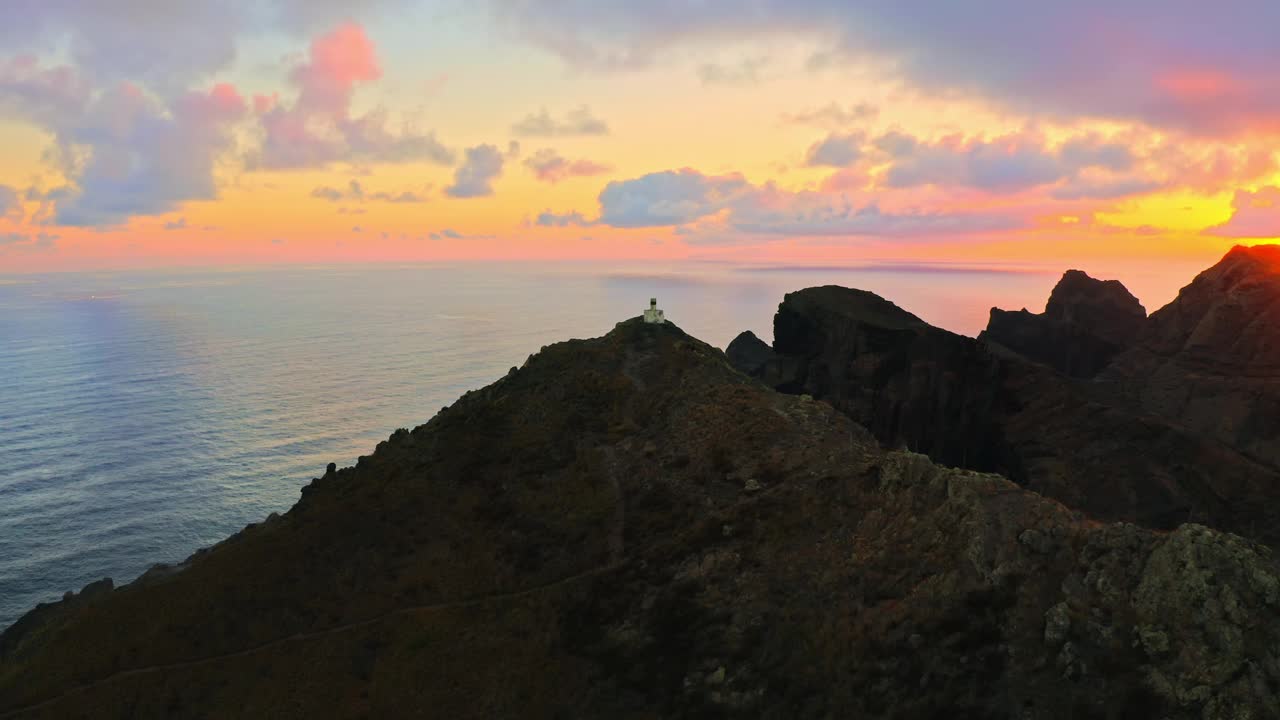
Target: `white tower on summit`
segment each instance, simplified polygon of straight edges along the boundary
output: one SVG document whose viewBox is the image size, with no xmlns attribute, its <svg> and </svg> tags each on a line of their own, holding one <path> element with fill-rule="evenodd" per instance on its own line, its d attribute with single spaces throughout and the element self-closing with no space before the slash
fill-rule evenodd
<svg viewBox="0 0 1280 720">
<path fill-rule="evenodd" d="M 650 307 L 643 312 L 643 322 L 653 324 L 661 324 L 665 322 L 664 311 L 657 308 L 656 298 L 650 298 Z"/>
</svg>

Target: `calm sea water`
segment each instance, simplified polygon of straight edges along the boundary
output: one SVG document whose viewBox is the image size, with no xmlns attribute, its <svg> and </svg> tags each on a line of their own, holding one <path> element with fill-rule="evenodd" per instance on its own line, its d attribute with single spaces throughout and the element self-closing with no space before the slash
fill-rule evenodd
<svg viewBox="0 0 1280 720">
<path fill-rule="evenodd" d="M 997 267 L 907 266 L 776 268 L 726 266 L 454 266 L 271 269 L 240 271 L 0 276 L 0 629 L 34 606 L 104 576 L 128 582 L 155 562 L 173 562 L 295 502 L 301 488 L 330 462 L 349 465 L 397 428 L 417 426 L 465 391 L 490 383 L 544 345 L 563 339 L 603 335 L 618 321 L 638 314 L 655 295 L 672 322 L 721 349 L 744 328 L 769 341 L 772 316 L 784 292 L 828 282 L 874 290 L 936 325 L 974 335 L 984 326 L 990 306 L 1041 308 L 1060 270 Z M 1191 276 L 1188 272 L 1146 269 L 1118 275 L 1145 300 L 1167 301 Z"/>
</svg>

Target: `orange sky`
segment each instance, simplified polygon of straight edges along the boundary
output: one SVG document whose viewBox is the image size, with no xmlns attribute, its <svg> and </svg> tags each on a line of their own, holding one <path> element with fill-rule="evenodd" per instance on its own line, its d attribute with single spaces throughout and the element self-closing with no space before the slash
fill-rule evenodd
<svg viewBox="0 0 1280 720">
<path fill-rule="evenodd" d="M 1053 2 L 1022 21 L 1062 24 L 1080 14 L 1076 37 L 1044 43 L 929 44 L 931 25 L 882 3 L 760 3 L 759 18 L 740 17 L 712 2 L 705 17 L 632 16 L 635 7 L 612 2 L 560 8 L 564 23 L 502 0 L 467 9 L 356 2 L 338 14 L 284 5 L 270 21 L 230 3 L 232 20 L 196 1 L 182 12 L 132 0 L 116 10 L 136 20 L 119 25 L 93 11 L 25 11 L 36 33 L 0 37 L 0 273 L 229 264 L 462 259 L 720 259 L 773 262 L 876 258 L 1072 262 L 1093 258 L 1214 259 L 1234 243 L 1266 241 L 1280 235 L 1275 88 L 1240 62 L 1252 48 L 1234 48 L 1184 32 L 1199 20 L 1190 10 L 1157 27 L 1102 33 L 1092 14 L 1110 12 L 1104 3 L 1086 2 L 1074 11 Z M 1135 70 L 1120 80 L 1086 75 L 1094 54 Z M 868 47 L 844 21 L 882 28 L 880 46 Z M 1184 66 L 1174 43 L 1190 43 L 1200 64 Z M 1025 53 L 1025 73 L 1002 69 L 1018 52 Z M 112 42 L 128 42 L 136 57 L 121 59 Z"/>
</svg>

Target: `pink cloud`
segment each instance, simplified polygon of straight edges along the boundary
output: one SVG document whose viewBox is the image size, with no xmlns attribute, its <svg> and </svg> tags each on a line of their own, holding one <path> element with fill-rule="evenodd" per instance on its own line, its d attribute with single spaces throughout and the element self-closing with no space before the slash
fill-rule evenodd
<svg viewBox="0 0 1280 720">
<path fill-rule="evenodd" d="M 1153 152 L 1152 159 L 1161 167 L 1167 168 L 1178 184 L 1201 192 L 1216 193 L 1226 187 L 1252 182 L 1272 173 L 1277 167 L 1275 149 L 1269 146 L 1217 146 L 1201 147 L 1172 143 Z"/>
<path fill-rule="evenodd" d="M 274 96 L 256 96 L 253 105 L 264 130 L 264 143 L 255 164 L 278 169 L 317 167 L 339 161 L 362 162 L 405 162 L 422 160 L 451 165 L 454 153 L 439 142 L 432 133 L 420 133 L 408 128 L 391 129 L 384 109 L 375 109 L 361 116 L 352 117 L 350 107 L 355 90 L 382 77 L 375 46 L 360 25 L 348 22 L 313 40 L 306 60 L 291 72 L 290 80 L 298 89 L 297 98 L 290 107 Z"/>
<path fill-rule="evenodd" d="M 612 170 L 611 166 L 584 159 L 571 160 L 561 156 L 553 149 L 543 149 L 538 151 L 532 156 L 525 160 L 524 164 L 533 171 L 536 177 L 541 181 L 551 183 L 557 183 L 563 180 L 575 177 L 587 177 L 603 174 Z"/>
<path fill-rule="evenodd" d="M 71 67 L 65 66 L 42 68 L 34 56 L 22 55 L 0 62 L 0 112 L 7 112 L 46 126 L 57 122 L 59 118 L 80 113 L 91 98 L 91 87 L 81 74 Z"/>
<path fill-rule="evenodd" d="M 181 98 L 176 109 L 178 113 L 194 121 L 201 121 L 213 124 L 228 123 L 241 119 L 245 114 L 247 109 L 246 102 L 232 84 L 220 83 L 213 86 L 207 93 L 193 92 Z"/>
<path fill-rule="evenodd" d="M 1233 200 L 1234 214 L 1227 222 L 1207 229 L 1206 234 L 1222 237 L 1237 238 L 1280 238 L 1280 187 L 1270 186 L 1261 188 L 1254 192 L 1238 189 Z"/>
<path fill-rule="evenodd" d="M 1186 102 L 1201 102 L 1221 100 L 1238 95 L 1243 91 L 1243 85 L 1229 74 L 1213 70 L 1173 70 L 1156 78 L 1157 87 L 1178 100 Z"/>
<path fill-rule="evenodd" d="M 1140 146 L 1128 135 L 1078 134 L 1055 145 L 1039 132 L 1026 129 L 994 137 L 951 134 L 931 141 L 894 130 L 870 141 L 870 147 L 856 153 L 858 160 L 850 170 L 867 170 L 878 163 L 883 163 L 874 176 L 881 190 L 940 188 L 956 193 L 979 192 L 989 196 L 1021 196 L 1042 191 L 1059 200 L 1108 199 L 1148 193 L 1166 185 L 1168 180 L 1145 165 Z M 823 188 L 831 190 L 854 188 L 837 174 Z M 862 161 L 862 154 L 875 158 L 869 162 Z M 857 179 L 854 173 L 847 180 Z"/>
<path fill-rule="evenodd" d="M 1155 96 L 1151 103 L 1152 110 L 1163 116 L 1181 119 L 1204 132 L 1225 136 L 1274 131 L 1280 127 L 1280 104 L 1275 101 L 1280 84 L 1268 76 L 1252 76 L 1215 69 L 1172 69 L 1157 75 L 1153 81 Z"/>
<path fill-rule="evenodd" d="M 376 57 L 374 45 L 361 26 L 348 21 L 311 42 L 308 62 L 293 70 L 292 79 L 301 88 L 298 106 L 327 111 L 338 117 L 346 117 L 352 93 L 357 84 L 375 81 L 382 75 Z"/>
<path fill-rule="evenodd" d="M 611 70 L 653 65 L 709 45 L 739 44 L 750 38 L 804 37 L 822 45 L 810 67 L 861 66 L 871 57 L 882 61 L 916 91 L 977 97 L 1004 109 L 1063 120 L 1102 118 L 1132 121 L 1204 136 L 1233 137 L 1280 128 L 1280 81 L 1274 72 L 1280 53 L 1274 30 L 1280 23 L 1280 5 L 1271 0 L 1235 0 L 1227 10 L 1210 3 L 1181 0 L 1078 0 L 1074 2 L 1028 2 L 1024 0 L 912 3 L 888 0 L 756 0 L 747 5 L 727 1 L 695 3 L 637 3 L 632 0 L 538 3 L 523 0 L 498 0 L 512 29 L 578 67 Z M 838 107 L 830 116 L 843 119 Z"/>
<path fill-rule="evenodd" d="M 820 188 L 823 192 L 836 193 L 855 191 L 860 191 L 866 188 L 869 182 L 869 176 L 863 169 L 844 168 L 837 171 L 822 181 Z"/>
<path fill-rule="evenodd" d="M 253 98 L 253 109 L 256 114 L 265 114 L 271 111 L 279 102 L 278 94 L 274 93 L 270 95 L 257 94 Z"/>
</svg>

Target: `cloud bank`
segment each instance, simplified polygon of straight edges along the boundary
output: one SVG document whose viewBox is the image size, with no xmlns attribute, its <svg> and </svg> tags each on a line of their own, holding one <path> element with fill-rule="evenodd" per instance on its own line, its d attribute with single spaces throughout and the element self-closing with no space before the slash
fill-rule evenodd
<svg viewBox="0 0 1280 720">
<path fill-rule="evenodd" d="M 1225 136 L 1280 127 L 1280 48 L 1273 29 L 1280 26 L 1280 5 L 1268 0 L 1237 0 L 1229 9 L 1192 0 L 1074 0 L 905 3 L 894 0 L 759 0 L 746 4 L 732 0 L 708 0 L 693 5 L 677 0 L 636 3 L 625 0 L 568 0 L 550 5 L 519 0 L 489 0 L 497 18 L 528 41 L 556 53 L 576 67 L 607 70 L 643 67 L 691 47 L 740 42 L 748 38 L 800 37 L 822 48 L 827 62 L 890 61 L 907 83 L 927 92 L 958 92 L 988 99 L 1021 112 L 1065 118 L 1101 117 L 1130 120 L 1207 135 Z"/>
<path fill-rule="evenodd" d="M 114 226 L 133 216 L 161 214 L 176 209 L 182 202 L 216 198 L 214 171 L 219 158 L 235 145 L 231 130 L 247 113 L 246 102 L 231 85 L 219 84 L 207 91 L 186 93 L 167 107 L 134 85 L 123 84 L 88 101 L 80 113 L 61 117 L 53 127 L 65 174 L 74 180 L 74 186 L 54 191 L 57 224 L 71 226 Z"/>
<path fill-rule="evenodd" d="M 597 219 L 588 219 L 579 212 L 558 214 L 548 211 L 537 216 L 536 225 L 551 227 L 603 225 L 618 228 L 647 228 L 672 227 L 690 244 L 739 244 L 799 237 L 845 237 L 916 238 L 1014 230 L 1029 225 L 1026 219 L 1013 212 L 945 212 L 908 208 L 892 211 L 883 209 L 875 199 L 854 203 L 845 195 L 822 192 L 782 190 L 772 183 L 754 185 L 739 175 L 710 176 L 688 168 L 654 173 L 627 180 L 610 182 L 598 195 L 599 211 Z"/>
<path fill-rule="evenodd" d="M 428 162 L 452 166 L 456 154 L 430 134 L 405 125 L 393 127 L 382 108 L 356 115 L 350 109 L 355 90 L 382 77 L 374 45 L 361 26 L 347 21 L 316 37 L 288 77 L 295 98 L 258 95 L 249 103 L 230 83 L 216 83 L 204 89 L 180 90 L 192 78 L 228 64 L 230 56 L 225 47 L 239 31 L 225 22 L 282 22 L 290 28 L 309 27 L 339 10 L 338 3 L 269 2 L 260 6 L 184 2 L 180 13 L 174 4 L 127 0 L 110 5 L 51 2 L 23 5 L 28 30 L 70 36 L 77 65 L 47 66 L 28 54 L 0 60 L 0 117 L 16 118 L 49 131 L 55 140 L 51 159 L 70 183 L 43 196 L 55 210 L 49 220 L 68 226 L 114 227 L 135 216 L 162 215 L 191 200 L 211 200 L 217 196 L 217 171 L 222 165 L 281 170 L 323 167 L 335 162 L 376 163 Z M 187 23 L 165 40 L 139 36 L 140 27 L 121 28 L 119 37 L 101 38 L 133 9 L 145 13 L 151 31 Z M 191 40 L 180 61 L 165 67 L 175 38 Z M 207 13 L 209 25 L 199 38 L 190 39 L 185 33 Z M 421 196 L 412 192 L 373 198 L 396 202 L 420 202 Z M 255 128 L 259 142 L 246 148 L 239 140 Z M 288 10 L 300 14 L 289 22 L 272 14 Z M 0 13 L 0 22 L 14 10 L 8 5 Z M 109 49 L 122 54 L 99 59 Z M 252 17 L 236 15 L 253 6 Z"/>
</svg>

